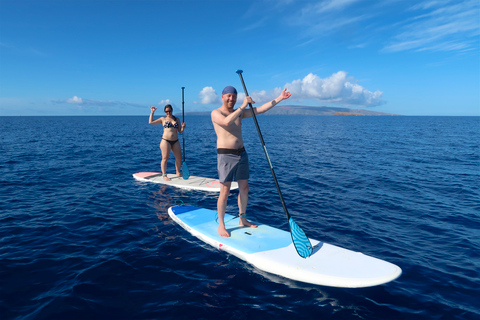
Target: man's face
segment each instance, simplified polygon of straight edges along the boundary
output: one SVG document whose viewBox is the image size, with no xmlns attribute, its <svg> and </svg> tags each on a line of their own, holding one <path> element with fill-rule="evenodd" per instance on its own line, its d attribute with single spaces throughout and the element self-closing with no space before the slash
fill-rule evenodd
<svg viewBox="0 0 480 320">
<path fill-rule="evenodd" d="M 233 107 L 235 104 L 237 99 L 237 95 L 233 93 L 230 93 L 222 95 L 222 99 L 225 105 L 229 107 Z"/>
</svg>

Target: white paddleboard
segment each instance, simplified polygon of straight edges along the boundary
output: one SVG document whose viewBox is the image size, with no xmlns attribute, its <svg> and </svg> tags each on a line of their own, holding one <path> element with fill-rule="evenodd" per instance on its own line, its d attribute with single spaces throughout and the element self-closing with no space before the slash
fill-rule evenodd
<svg viewBox="0 0 480 320">
<path fill-rule="evenodd" d="M 187 179 L 183 179 L 183 177 L 179 177 L 175 175 L 167 175 L 172 181 L 167 181 L 163 179 L 162 173 L 156 172 L 139 172 L 132 175 L 138 181 L 158 183 L 184 189 L 199 190 L 213 192 L 220 192 L 220 182 L 216 179 L 195 176 L 191 176 Z M 231 190 L 238 189 L 238 183 L 234 181 L 231 185 Z"/>
<path fill-rule="evenodd" d="M 232 221 L 233 216 L 226 214 L 225 218 L 227 231 L 232 235 L 228 238 L 220 237 L 217 232 L 216 211 L 192 206 L 175 206 L 168 209 L 169 216 L 182 227 L 198 238 L 214 247 L 232 254 L 261 270 L 295 280 L 312 284 L 336 287 L 355 288 L 375 286 L 390 282 L 400 276 L 402 272 L 399 267 L 391 263 L 366 255 L 312 239 L 309 239 L 314 247 L 313 255 L 305 259 L 298 255 L 293 245 L 290 233 L 264 224 L 258 224 L 258 228 L 239 227 L 237 218 Z"/>
</svg>

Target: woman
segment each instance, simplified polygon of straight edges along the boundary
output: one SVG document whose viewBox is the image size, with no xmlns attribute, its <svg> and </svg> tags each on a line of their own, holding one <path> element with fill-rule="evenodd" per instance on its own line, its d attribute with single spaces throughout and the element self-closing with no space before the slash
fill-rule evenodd
<svg viewBox="0 0 480 320">
<path fill-rule="evenodd" d="M 160 143 L 160 147 L 162 154 L 161 168 L 164 180 L 171 181 L 171 180 L 167 175 L 167 162 L 171 151 L 173 151 L 175 158 L 176 176 L 182 176 L 180 169 L 182 157 L 180 143 L 178 139 L 178 133 L 183 133 L 185 126 L 184 122 L 180 127 L 179 123 L 179 119 L 173 115 L 173 107 L 169 104 L 167 104 L 164 109 L 166 116 L 153 120 L 154 113 L 158 108 L 150 106 L 151 112 L 149 119 L 149 124 L 157 125 L 158 124 L 162 124 L 164 128 L 162 139 Z"/>
</svg>

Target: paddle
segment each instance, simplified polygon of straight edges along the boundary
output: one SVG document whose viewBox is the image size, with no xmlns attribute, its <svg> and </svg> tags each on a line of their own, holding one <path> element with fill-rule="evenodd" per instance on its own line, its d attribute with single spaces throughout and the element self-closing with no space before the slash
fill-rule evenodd
<svg viewBox="0 0 480 320">
<path fill-rule="evenodd" d="M 189 180 L 190 174 L 187 165 L 185 161 L 185 135 L 184 133 L 182 134 L 183 140 L 183 154 L 182 173 L 183 179 L 187 180 L 188 178 Z M 184 115 L 184 91 L 185 87 L 182 87 L 182 122 L 185 122 Z"/>
<path fill-rule="evenodd" d="M 275 183 L 279 194 L 282 205 L 287 217 L 289 224 L 290 231 L 293 243 L 297 252 L 302 258 L 306 258 L 310 256 L 313 252 L 313 248 L 308 238 L 305 234 L 303 230 L 298 226 L 290 215 L 287 208 L 282 195 L 272 164 L 267 151 L 266 147 L 258 122 L 256 118 L 255 112 L 251 103 L 249 104 L 253 117 L 263 148 Z M 248 96 L 248 92 L 242 76 L 243 70 L 237 70 L 236 73 L 239 74 L 244 90 L 246 96 Z"/>
</svg>

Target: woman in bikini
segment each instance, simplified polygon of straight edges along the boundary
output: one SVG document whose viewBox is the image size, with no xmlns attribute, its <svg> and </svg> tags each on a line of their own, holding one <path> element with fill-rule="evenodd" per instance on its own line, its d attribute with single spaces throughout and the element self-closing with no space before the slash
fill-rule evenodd
<svg viewBox="0 0 480 320">
<path fill-rule="evenodd" d="M 180 124 L 179 119 L 173 115 L 173 109 L 171 105 L 167 104 L 164 109 L 166 116 L 153 120 L 154 112 L 158 109 L 152 106 L 150 107 L 151 111 L 149 119 L 149 124 L 157 125 L 162 124 L 164 128 L 162 139 L 160 143 L 160 147 L 162 154 L 161 168 L 164 180 L 168 181 L 172 180 L 167 175 L 167 163 L 171 151 L 173 151 L 175 158 L 176 176 L 182 176 L 180 169 L 182 157 L 180 143 L 178 139 L 178 133 L 182 133 L 185 127 L 185 123 Z"/>
</svg>

